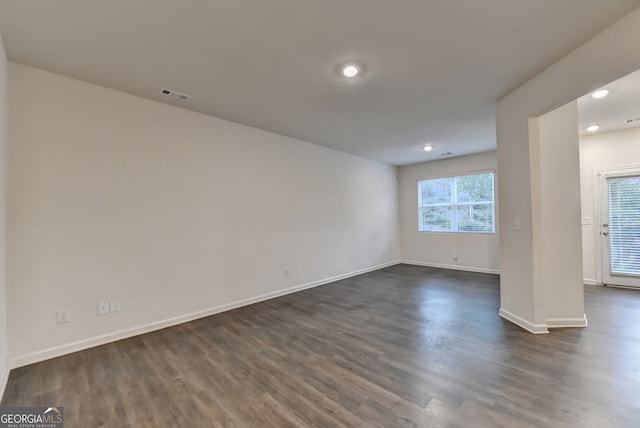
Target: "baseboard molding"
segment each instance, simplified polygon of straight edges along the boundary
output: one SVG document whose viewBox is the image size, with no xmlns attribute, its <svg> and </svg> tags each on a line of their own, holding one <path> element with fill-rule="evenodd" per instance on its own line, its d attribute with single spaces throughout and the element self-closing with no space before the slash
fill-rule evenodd
<svg viewBox="0 0 640 428">
<path fill-rule="evenodd" d="M 558 328 L 581 327 L 587 327 L 588 324 L 586 314 L 581 318 L 550 318 L 545 321 L 548 328 Z"/>
<path fill-rule="evenodd" d="M 319 280 L 245 299 L 199 311 L 114 332 L 26 354 L 10 358 L 8 362 L 9 369 L 13 369 L 35 363 L 91 348 L 124 339 L 184 323 L 252 304 L 323 285 L 388 267 L 401 263 L 400 260 L 386 263 Z"/>
<path fill-rule="evenodd" d="M 418 261 L 407 260 L 403 260 L 399 263 L 420 266 L 439 268 L 445 269 L 458 270 L 473 272 L 495 274 L 500 274 L 500 269 L 493 269 L 476 267 L 468 266 L 454 265 L 450 265 L 434 263 Z"/>
<path fill-rule="evenodd" d="M 593 279 L 583 279 L 583 284 L 586 285 L 601 285 L 597 280 Z"/>
<path fill-rule="evenodd" d="M 505 319 L 534 334 L 545 334 L 550 333 L 548 329 L 547 324 L 535 324 L 528 321 L 500 307 L 499 314 L 500 316 Z"/>
<path fill-rule="evenodd" d="M 9 376 L 10 370 L 8 365 L 6 361 L 5 363 L 2 372 L 1 374 L 0 372 L 0 401 L 2 401 L 6 388 Z"/>
<path fill-rule="evenodd" d="M 615 288 L 631 290 L 636 290 L 636 291 L 640 289 L 639 287 L 631 286 L 620 285 L 610 284 L 600 284 L 603 286 L 610 288 Z"/>
</svg>

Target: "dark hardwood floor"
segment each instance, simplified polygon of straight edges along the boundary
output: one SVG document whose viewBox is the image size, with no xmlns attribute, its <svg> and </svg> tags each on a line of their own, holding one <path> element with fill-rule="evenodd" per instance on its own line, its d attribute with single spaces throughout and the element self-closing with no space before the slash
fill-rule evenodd
<svg viewBox="0 0 640 428">
<path fill-rule="evenodd" d="M 640 292 L 586 286 L 588 329 L 556 329 L 549 335 L 531 335 L 497 316 L 499 301 L 498 276 L 403 265 L 396 266 L 177 326 L 13 370 L 1 405 L 64 406 L 65 427 L 290 427 L 596 427 L 639 427 L 640 419 Z"/>
</svg>

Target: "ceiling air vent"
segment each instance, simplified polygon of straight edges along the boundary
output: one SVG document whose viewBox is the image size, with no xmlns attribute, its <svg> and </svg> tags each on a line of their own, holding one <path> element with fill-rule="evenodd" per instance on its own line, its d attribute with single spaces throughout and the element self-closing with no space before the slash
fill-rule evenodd
<svg viewBox="0 0 640 428">
<path fill-rule="evenodd" d="M 160 88 L 160 92 L 163 96 L 170 97 L 185 101 L 189 100 L 192 96 L 169 89 L 164 88 Z"/>
</svg>

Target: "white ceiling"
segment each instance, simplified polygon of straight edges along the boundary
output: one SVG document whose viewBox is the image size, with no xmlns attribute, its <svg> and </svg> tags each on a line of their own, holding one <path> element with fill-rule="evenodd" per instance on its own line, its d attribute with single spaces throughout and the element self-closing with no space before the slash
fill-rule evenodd
<svg viewBox="0 0 640 428">
<path fill-rule="evenodd" d="M 459 155 L 495 149 L 495 101 L 640 5 L 638 0 L 211 0 L 0 0 L 0 32 L 11 60 L 119 90 L 396 165 L 439 159 L 444 151 Z M 349 81 L 336 75 L 336 66 L 347 59 L 366 63 L 366 74 Z M 168 100 L 158 94 L 161 86 L 192 95 L 188 102 Z M 428 142 L 437 148 L 429 154 L 420 149 Z"/>
<path fill-rule="evenodd" d="M 579 119 L 579 135 L 587 135 L 615 131 L 640 126 L 640 70 L 639 70 L 602 87 L 602 89 L 606 89 L 610 92 L 605 98 L 595 99 L 589 94 L 578 99 Z M 597 124 L 600 128 L 595 132 L 587 132 L 586 127 Z"/>
</svg>

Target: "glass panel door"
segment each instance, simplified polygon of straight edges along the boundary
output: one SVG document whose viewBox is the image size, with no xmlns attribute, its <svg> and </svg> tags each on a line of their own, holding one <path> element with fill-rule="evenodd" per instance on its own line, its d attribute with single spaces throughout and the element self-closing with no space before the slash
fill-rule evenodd
<svg viewBox="0 0 640 428">
<path fill-rule="evenodd" d="M 605 284 L 640 287 L 640 174 L 619 176 L 611 175 L 606 175 L 606 183 L 603 187 L 602 210 L 600 230 L 603 260 L 603 280 Z"/>
</svg>

